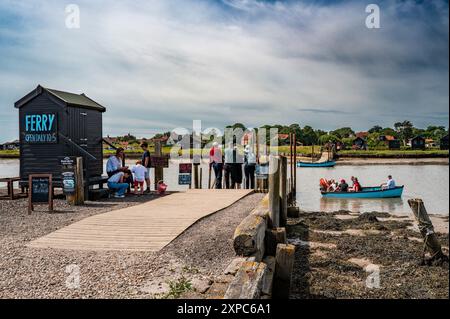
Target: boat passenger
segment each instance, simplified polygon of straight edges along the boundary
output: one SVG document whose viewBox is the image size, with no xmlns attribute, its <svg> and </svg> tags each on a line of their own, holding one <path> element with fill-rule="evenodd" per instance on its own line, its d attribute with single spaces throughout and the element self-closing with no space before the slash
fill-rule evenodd
<svg viewBox="0 0 450 319">
<path fill-rule="evenodd" d="M 395 181 L 391 175 L 388 176 L 388 180 L 387 182 L 382 184 L 381 187 L 383 190 L 390 189 L 394 189 L 396 188 L 396 184 Z"/>
<path fill-rule="evenodd" d="M 337 187 L 336 187 L 337 185 L 335 184 L 337 184 L 335 180 L 333 179 L 332 178 L 329 182 L 329 185 L 327 189 L 327 192 L 335 192 Z"/>
<path fill-rule="evenodd" d="M 361 191 L 362 188 L 357 177 L 352 176 L 351 178 L 352 182 L 352 187 L 349 188 L 349 191 L 352 192 L 357 192 Z"/>
<path fill-rule="evenodd" d="M 348 187 L 348 185 L 344 179 L 343 178 L 340 182 L 339 187 L 339 192 L 348 192 L 349 185 Z"/>
</svg>

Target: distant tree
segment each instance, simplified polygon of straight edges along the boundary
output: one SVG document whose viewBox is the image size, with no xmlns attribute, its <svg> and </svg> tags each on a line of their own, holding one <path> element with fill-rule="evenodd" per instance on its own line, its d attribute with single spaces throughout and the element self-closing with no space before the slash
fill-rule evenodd
<svg viewBox="0 0 450 319">
<path fill-rule="evenodd" d="M 399 136 L 402 140 L 405 146 L 409 142 L 407 141 L 413 137 L 414 137 L 413 125 L 411 121 L 405 120 L 407 121 L 399 122 L 395 123 L 394 126 L 395 129 L 399 135 Z"/>
<path fill-rule="evenodd" d="M 341 141 L 341 140 L 338 136 L 331 134 L 325 134 L 327 135 L 323 135 L 318 139 L 319 143 L 323 145 L 323 144 L 330 143 L 335 143 Z"/>
<path fill-rule="evenodd" d="M 298 140 L 305 145 L 312 145 L 317 143 L 318 142 L 318 138 L 314 130 L 311 126 L 306 126 L 301 130 L 299 139 Z"/>
<path fill-rule="evenodd" d="M 331 136 L 332 135 L 338 136 L 337 137 L 342 139 L 343 138 L 347 138 L 355 135 L 355 132 L 349 127 L 344 127 L 330 132 Z"/>
<path fill-rule="evenodd" d="M 367 132 L 372 133 L 379 133 L 384 129 L 381 126 L 377 125 L 373 127 Z"/>
<path fill-rule="evenodd" d="M 235 123 L 235 124 L 227 126 L 226 128 L 230 128 L 234 129 L 239 128 L 243 130 L 244 131 L 246 131 L 247 128 L 241 123 Z"/>
</svg>

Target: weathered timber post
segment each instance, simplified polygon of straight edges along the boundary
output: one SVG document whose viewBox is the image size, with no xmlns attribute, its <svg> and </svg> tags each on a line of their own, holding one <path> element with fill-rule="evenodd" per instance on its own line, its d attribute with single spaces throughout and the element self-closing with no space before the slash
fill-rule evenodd
<svg viewBox="0 0 450 319">
<path fill-rule="evenodd" d="M 294 154 L 293 173 L 293 178 L 294 176 L 293 185 L 293 198 L 296 199 L 297 185 L 297 146 L 296 135 L 294 134 L 293 138 L 294 142 L 294 146 L 293 144 L 294 150 Z"/>
<path fill-rule="evenodd" d="M 285 244 L 287 243 L 287 239 L 286 230 L 284 227 L 277 227 L 279 228 L 270 229 L 266 230 L 265 241 L 265 254 L 268 256 L 275 256 L 277 249 L 278 244 Z"/>
<path fill-rule="evenodd" d="M 230 284 L 225 294 L 224 299 L 258 299 L 261 297 L 264 284 L 264 280 L 266 276 L 268 269 L 266 264 L 262 262 L 256 262 L 246 261 L 239 270 L 236 275 L 234 279 Z"/>
<path fill-rule="evenodd" d="M 158 166 L 154 168 L 155 176 L 155 182 L 154 180 L 155 190 L 159 189 L 158 188 L 158 182 L 162 180 L 164 180 L 163 173 L 163 167 L 160 167 Z M 155 141 L 155 155 L 158 156 L 162 156 L 162 150 L 161 141 Z"/>
<path fill-rule="evenodd" d="M 442 259 L 448 259 L 448 257 L 443 254 L 441 246 L 436 236 L 433 226 L 423 202 L 421 199 L 409 199 L 408 203 L 418 224 L 419 230 L 424 240 L 423 262 L 425 259 L 425 251 L 427 248 L 431 255 L 430 261 Z"/>
<path fill-rule="evenodd" d="M 70 205 L 83 205 L 84 203 L 84 184 L 83 163 L 83 158 L 81 157 L 77 157 L 76 159 L 75 174 L 75 193 L 67 196 L 67 200 Z"/>
<path fill-rule="evenodd" d="M 288 299 L 290 294 L 291 280 L 292 272 L 294 263 L 295 247 L 294 245 L 286 244 L 278 244 L 276 252 L 276 262 L 274 278 L 273 287 L 273 295 L 272 293 L 274 299 Z"/>
<path fill-rule="evenodd" d="M 288 204 L 287 193 L 287 159 L 284 155 L 280 159 L 280 214 L 279 223 L 281 227 L 282 227 L 286 226 L 287 220 L 287 210 Z"/>
<path fill-rule="evenodd" d="M 202 182 L 203 174 L 203 170 L 200 166 L 199 179 L 199 188 L 202 189 Z"/>
<path fill-rule="evenodd" d="M 275 156 L 271 155 L 269 159 L 269 206 L 271 227 L 275 228 L 279 226 L 280 216 L 280 178 L 279 159 Z"/>
</svg>

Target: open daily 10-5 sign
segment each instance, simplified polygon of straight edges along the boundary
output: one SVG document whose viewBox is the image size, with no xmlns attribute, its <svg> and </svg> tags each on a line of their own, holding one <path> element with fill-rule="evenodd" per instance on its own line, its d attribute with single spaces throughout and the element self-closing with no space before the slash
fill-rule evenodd
<svg viewBox="0 0 450 319">
<path fill-rule="evenodd" d="M 57 118 L 56 114 L 52 113 L 43 113 L 41 114 L 27 114 L 24 116 L 23 131 L 22 133 L 23 137 L 23 142 L 31 144 L 32 143 L 57 143 Z"/>
</svg>

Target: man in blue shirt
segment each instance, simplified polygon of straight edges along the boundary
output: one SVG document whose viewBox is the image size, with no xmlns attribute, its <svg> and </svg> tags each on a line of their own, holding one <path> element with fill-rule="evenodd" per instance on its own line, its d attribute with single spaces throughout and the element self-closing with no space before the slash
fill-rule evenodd
<svg viewBox="0 0 450 319">
<path fill-rule="evenodd" d="M 382 189 L 386 190 L 387 189 L 394 189 L 396 188 L 396 184 L 391 175 L 388 176 L 388 181 L 385 183 L 384 183 L 381 185 Z"/>
<path fill-rule="evenodd" d="M 128 166 L 123 166 L 122 168 L 122 162 L 125 156 L 123 148 L 118 148 L 115 155 L 109 157 L 109 158 L 106 165 L 106 171 L 108 175 L 108 177 L 111 177 L 116 174 L 120 172 L 125 173 L 126 171 L 127 175 L 123 182 L 128 184 L 129 185 L 133 184 L 133 178 Z M 130 185 L 128 188 L 128 193 L 130 193 Z"/>
</svg>

